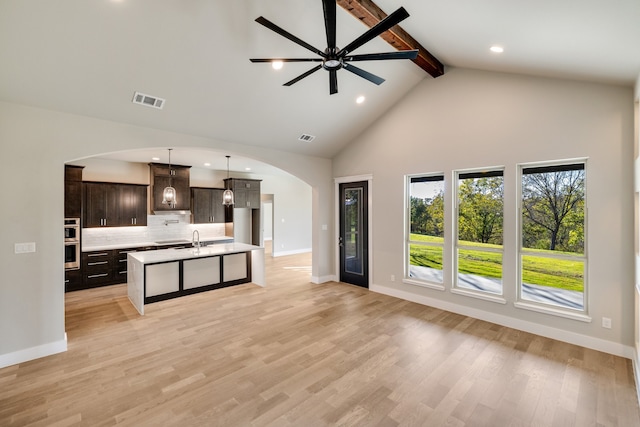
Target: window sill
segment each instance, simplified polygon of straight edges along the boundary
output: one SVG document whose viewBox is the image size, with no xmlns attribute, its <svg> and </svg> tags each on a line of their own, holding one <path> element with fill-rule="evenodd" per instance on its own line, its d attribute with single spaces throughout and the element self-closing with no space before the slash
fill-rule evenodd
<svg viewBox="0 0 640 427">
<path fill-rule="evenodd" d="M 580 313 L 563 310 L 539 305 L 520 301 L 514 303 L 514 306 L 517 308 L 523 309 L 556 316 L 584 322 L 588 323 L 592 322 L 592 318 L 584 313 Z"/>
<path fill-rule="evenodd" d="M 451 289 L 451 293 L 465 296 L 479 299 L 497 303 L 502 304 L 506 304 L 507 302 L 502 296 L 486 294 L 487 293 L 480 293 L 472 291 L 464 290 L 459 288 Z"/>
<path fill-rule="evenodd" d="M 445 291 L 445 289 L 444 285 L 440 284 L 433 283 L 415 280 L 413 279 L 406 278 L 401 281 L 405 284 L 408 284 L 421 287 L 439 290 L 441 291 Z"/>
</svg>

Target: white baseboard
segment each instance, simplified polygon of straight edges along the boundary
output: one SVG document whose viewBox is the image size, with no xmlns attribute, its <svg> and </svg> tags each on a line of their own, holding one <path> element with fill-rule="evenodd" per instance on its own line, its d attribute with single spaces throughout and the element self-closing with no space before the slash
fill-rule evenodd
<svg viewBox="0 0 640 427">
<path fill-rule="evenodd" d="M 311 282 L 315 284 L 320 284 L 329 282 L 333 281 L 337 282 L 338 280 L 337 276 L 333 275 L 329 275 L 325 276 L 312 276 L 311 278 Z"/>
<path fill-rule="evenodd" d="M 0 368 L 2 368 L 28 361 L 55 354 L 67 351 L 67 337 L 65 332 L 64 340 L 62 340 L 29 348 L 6 354 L 0 356 Z"/>
<path fill-rule="evenodd" d="M 272 249 L 272 256 L 275 257 L 293 255 L 312 252 L 312 248 L 304 248 L 306 249 L 302 249 L 287 251 L 273 251 Z"/>
<path fill-rule="evenodd" d="M 440 300 L 378 285 L 372 285 L 369 290 L 379 293 L 395 297 L 444 310 L 512 328 L 576 345 L 634 360 L 636 352 L 633 347 L 609 341 L 559 329 L 519 319 Z"/>
</svg>

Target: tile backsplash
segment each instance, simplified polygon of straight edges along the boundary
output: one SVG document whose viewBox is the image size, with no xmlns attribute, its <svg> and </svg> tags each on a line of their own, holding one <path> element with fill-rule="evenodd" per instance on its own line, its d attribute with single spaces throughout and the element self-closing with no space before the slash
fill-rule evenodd
<svg viewBox="0 0 640 427">
<path fill-rule="evenodd" d="M 164 240 L 182 239 L 191 240 L 193 231 L 198 230 L 201 242 L 210 238 L 225 236 L 225 224 L 190 224 L 190 215 L 170 215 L 147 215 L 147 226 L 135 227 L 137 226 L 121 227 L 89 228 L 82 228 L 82 246 L 124 245 L 141 243 L 141 244 Z"/>
</svg>

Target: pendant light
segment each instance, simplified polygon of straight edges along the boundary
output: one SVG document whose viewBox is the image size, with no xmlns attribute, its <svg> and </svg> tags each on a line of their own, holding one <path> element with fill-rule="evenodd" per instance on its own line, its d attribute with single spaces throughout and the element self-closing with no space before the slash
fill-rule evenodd
<svg viewBox="0 0 640 427">
<path fill-rule="evenodd" d="M 175 207 L 176 201 L 176 191 L 174 187 L 172 187 L 172 180 L 173 172 L 171 168 L 171 153 L 172 149 L 168 149 L 169 153 L 169 176 L 170 174 L 169 186 L 165 187 L 163 191 L 163 197 L 162 204 L 167 204 L 171 208 Z"/>
<path fill-rule="evenodd" d="M 231 189 L 228 188 L 224 191 L 223 196 L 223 205 L 228 206 L 234 205 L 234 195 Z M 229 160 L 230 156 L 228 155 L 226 156 L 227 160 L 227 182 L 229 179 Z M 229 183 L 228 181 L 226 187 L 229 187 Z"/>
</svg>

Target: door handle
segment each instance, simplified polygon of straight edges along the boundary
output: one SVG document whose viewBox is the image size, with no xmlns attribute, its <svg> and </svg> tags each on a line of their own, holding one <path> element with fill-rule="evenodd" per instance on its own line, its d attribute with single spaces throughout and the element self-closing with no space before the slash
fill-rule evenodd
<svg viewBox="0 0 640 427">
<path fill-rule="evenodd" d="M 339 246 L 342 247 L 343 247 L 343 239 L 341 235 L 339 238 Z"/>
</svg>

